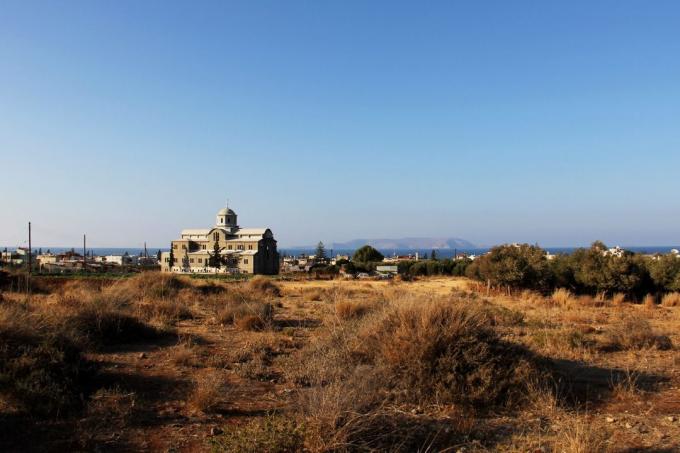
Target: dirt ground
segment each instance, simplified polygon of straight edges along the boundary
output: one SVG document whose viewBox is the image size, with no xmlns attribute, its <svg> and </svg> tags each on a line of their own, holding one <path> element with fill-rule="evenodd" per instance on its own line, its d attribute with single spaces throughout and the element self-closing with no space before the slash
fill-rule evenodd
<svg viewBox="0 0 680 453">
<path fill-rule="evenodd" d="M 471 283 L 463 278 L 427 278 L 412 282 L 362 281 L 277 281 L 282 293 L 275 306 L 273 328 L 263 331 L 243 331 L 232 325 L 219 325 L 207 321 L 212 313 L 196 311 L 194 318 L 177 322 L 175 336 L 90 354 L 86 357 L 100 365 L 96 386 L 109 390 L 96 393 L 83 415 L 76 419 L 11 426 L 8 420 L 4 429 L 13 433 L 14 440 L 4 443 L 6 451 L 62 451 L 66 450 L 191 452 L 220 450 L 214 441 L 231 426 L 246 424 L 250 420 L 287 410 L 295 402 L 296 386 L 285 379 L 286 361 L 324 330 L 328 319 L 335 316 L 334 305 L 340 297 L 360 300 L 372 292 L 396 299 L 405 294 L 426 298 L 447 297 L 469 290 Z M 498 451 L 680 451 L 680 307 L 646 307 L 634 304 L 565 307 L 534 300 L 530 294 L 511 297 L 482 295 L 479 300 L 503 307 L 518 317 L 518 323 L 502 332 L 505 338 L 524 345 L 541 356 L 558 361 L 594 392 L 604 393 L 591 404 L 572 410 L 558 407 L 548 398 L 512 416 L 488 414 L 478 423 L 499 439 L 489 447 L 466 445 L 451 451 L 493 450 Z M 650 347 L 609 350 L 599 347 L 611 328 L 629 318 L 644 319 L 657 332 L 668 337 L 673 345 L 669 350 Z M 197 409 L 187 402 L 196 382 L 211 373 L 221 373 L 228 382 L 210 412 Z"/>
</svg>

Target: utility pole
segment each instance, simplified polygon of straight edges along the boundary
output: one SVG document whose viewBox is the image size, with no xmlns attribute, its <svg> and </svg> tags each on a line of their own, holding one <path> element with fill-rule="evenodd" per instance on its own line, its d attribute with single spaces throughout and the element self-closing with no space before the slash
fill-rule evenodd
<svg viewBox="0 0 680 453">
<path fill-rule="evenodd" d="M 31 227 L 31 223 L 29 220 L 28 225 L 28 256 L 28 272 L 29 276 L 31 275 L 32 271 L 32 248 Z"/>
<path fill-rule="evenodd" d="M 28 254 L 28 273 L 27 277 L 26 284 L 27 293 L 30 294 L 31 290 L 31 285 L 32 263 L 32 244 L 31 227 L 31 223 L 29 220 L 28 225 L 28 243 L 29 247 Z"/>
<path fill-rule="evenodd" d="M 86 268 L 86 236 L 84 233 L 83 238 L 83 272 Z"/>
</svg>

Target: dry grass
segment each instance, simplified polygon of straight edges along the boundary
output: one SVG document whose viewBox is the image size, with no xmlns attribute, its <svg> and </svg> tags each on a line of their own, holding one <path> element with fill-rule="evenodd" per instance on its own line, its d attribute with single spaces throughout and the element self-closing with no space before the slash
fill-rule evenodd
<svg viewBox="0 0 680 453">
<path fill-rule="evenodd" d="M 218 312 L 217 317 L 219 323 L 226 324 L 233 324 L 243 330 L 261 330 L 271 327 L 273 316 L 273 307 L 270 303 L 256 302 L 243 302 L 241 303 L 230 303 L 226 305 Z"/>
<path fill-rule="evenodd" d="M 662 303 L 661 301 L 662 306 L 667 307 L 673 307 L 680 306 L 680 293 L 678 292 L 672 292 L 674 293 L 669 293 L 664 295 L 662 298 Z"/>
<path fill-rule="evenodd" d="M 648 309 L 653 309 L 657 308 L 657 306 L 656 301 L 654 296 L 650 294 L 648 294 L 644 297 L 643 301 L 643 305 Z"/>
<path fill-rule="evenodd" d="M 616 293 L 611 297 L 611 302 L 613 306 L 621 306 L 626 302 L 626 298 L 625 294 L 621 293 Z"/>
<path fill-rule="evenodd" d="M 336 314 L 339 318 L 344 320 L 361 318 L 380 305 L 374 301 L 368 300 L 353 301 L 349 300 L 342 300 L 344 301 L 339 301 L 334 304 Z"/>
<path fill-rule="evenodd" d="M 413 283 L 312 281 L 221 282 L 148 274 L 122 281 L 52 281 L 47 292 L 30 298 L 6 291 L 0 304 L 0 416 L 31 414 L 24 424 L 40 428 L 40 416 L 59 417 L 54 426 L 77 425 L 78 450 L 93 450 L 102 445 L 119 450 L 144 450 L 150 437 L 163 452 L 181 444 L 193 451 L 458 451 L 627 451 L 631 446 L 652 445 L 672 451 L 680 426 L 666 421 L 665 414 L 677 414 L 677 377 L 670 371 L 680 363 L 672 343 L 679 340 L 680 312 L 671 308 L 648 310 L 638 304 L 624 303 L 621 294 L 605 301 L 560 290 L 545 298 L 531 291 L 518 295 L 480 295 L 465 282 L 446 278 L 422 278 Z M 54 431 L 56 450 L 69 447 L 69 431 Z M 661 301 L 665 307 L 678 306 L 678 292 Z M 173 423 L 138 424 L 152 415 Z M 101 372 L 90 379 L 93 363 L 101 363 Z M 225 433 L 206 437 L 211 427 L 220 427 Z M 169 331 L 181 336 L 180 343 L 162 335 Z M 617 421 L 604 421 L 610 413 Z M 636 430 L 644 424 L 649 433 Z"/>
<path fill-rule="evenodd" d="M 617 323 L 613 324 L 606 333 L 607 342 L 606 348 L 612 350 L 624 350 L 645 349 L 652 348 L 660 350 L 667 350 L 672 348 L 672 343 L 669 337 L 665 335 L 661 335 L 655 332 L 647 320 L 637 317 L 625 317 Z"/>
<path fill-rule="evenodd" d="M 555 444 L 554 451 L 566 453 L 581 453 L 604 452 L 609 450 L 607 443 L 607 434 L 600 429 L 595 428 L 590 420 L 573 417 L 562 422 L 559 427 L 559 434 L 557 442 Z"/>
<path fill-rule="evenodd" d="M 191 409 L 200 412 L 209 412 L 214 410 L 220 406 L 229 396 L 229 388 L 223 371 L 209 371 L 198 375 L 194 381 L 194 388 L 187 402 Z"/>
<path fill-rule="evenodd" d="M 263 276 L 256 276 L 249 281 L 247 286 L 249 290 L 261 295 L 269 297 L 281 297 L 281 291 L 279 287 L 268 278 Z"/>
</svg>

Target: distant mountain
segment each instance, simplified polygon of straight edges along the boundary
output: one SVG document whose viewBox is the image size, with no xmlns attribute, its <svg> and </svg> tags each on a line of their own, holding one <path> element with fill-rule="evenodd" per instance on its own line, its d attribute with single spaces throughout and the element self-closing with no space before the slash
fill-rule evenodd
<svg viewBox="0 0 680 453">
<path fill-rule="evenodd" d="M 409 238 L 393 239 L 357 239 L 341 243 L 333 243 L 332 249 L 356 249 L 368 244 L 377 249 L 385 251 L 396 249 L 471 249 L 476 248 L 475 244 L 463 239 L 457 238 L 436 238 L 410 237 Z"/>
</svg>

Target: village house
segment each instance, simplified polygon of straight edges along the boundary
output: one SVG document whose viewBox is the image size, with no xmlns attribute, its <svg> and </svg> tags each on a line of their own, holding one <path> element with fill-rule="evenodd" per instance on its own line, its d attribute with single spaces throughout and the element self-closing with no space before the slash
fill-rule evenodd
<svg viewBox="0 0 680 453">
<path fill-rule="evenodd" d="M 165 272 L 186 273 L 236 273 L 259 274 L 279 274 L 279 258 L 277 250 L 277 243 L 271 230 L 267 228 L 242 228 L 238 226 L 236 213 L 232 209 L 224 208 L 217 213 L 215 226 L 207 229 L 188 229 L 182 230 L 180 239 L 173 240 L 171 244 L 173 263 L 170 262 L 170 252 L 163 252 L 161 256 L 161 270 Z"/>
</svg>

